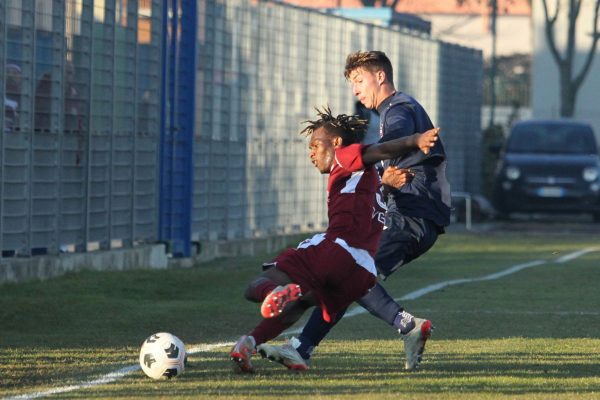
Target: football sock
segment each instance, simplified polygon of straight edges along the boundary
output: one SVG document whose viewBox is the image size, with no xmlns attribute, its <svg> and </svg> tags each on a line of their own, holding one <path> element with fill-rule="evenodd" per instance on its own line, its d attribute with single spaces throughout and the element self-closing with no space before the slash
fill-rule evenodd
<svg viewBox="0 0 600 400">
<path fill-rule="evenodd" d="M 398 314 L 402 311 L 402 307 L 395 302 L 395 301 L 378 282 L 365 296 L 358 300 L 359 304 L 366 309 L 373 315 L 381 319 L 390 325 L 395 326 L 394 322 Z"/>
<path fill-rule="evenodd" d="M 248 334 L 254 338 L 257 345 L 267 342 L 272 339 L 278 336 L 282 332 L 286 329 L 290 327 L 295 322 L 283 322 L 281 318 L 271 318 L 267 319 L 264 319 L 255 327 L 253 331 Z"/>
<path fill-rule="evenodd" d="M 293 345 L 304 360 L 309 360 L 316 346 L 312 342 L 310 338 L 301 334 L 297 339 Z"/>
<path fill-rule="evenodd" d="M 326 322 L 323 318 L 323 314 L 320 307 L 315 307 L 309 319 L 305 325 L 302 332 L 298 338 L 300 343 L 298 347 L 294 346 L 300 355 L 306 360 L 310 359 L 311 354 L 316 346 L 322 341 L 332 328 L 343 316 L 346 310 L 336 313 L 336 319 L 331 323 Z"/>
<path fill-rule="evenodd" d="M 403 310 L 398 313 L 394 321 L 394 326 L 398 329 L 400 333 L 405 334 L 409 332 L 415 327 L 415 323 L 414 318 L 411 314 Z"/>
</svg>

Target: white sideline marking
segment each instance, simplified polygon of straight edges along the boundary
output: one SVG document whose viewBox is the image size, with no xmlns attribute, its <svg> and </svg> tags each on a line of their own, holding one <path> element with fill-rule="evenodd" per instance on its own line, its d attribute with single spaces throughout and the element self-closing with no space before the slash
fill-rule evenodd
<svg viewBox="0 0 600 400">
<path fill-rule="evenodd" d="M 591 247 L 567 254 L 552 261 L 537 260 L 522 264 L 516 265 L 502 271 L 494 273 L 478 278 L 468 278 L 445 281 L 430 285 L 418 290 L 409 293 L 399 298 L 395 299 L 396 301 L 407 300 L 414 300 L 427 294 L 453 285 L 499 279 L 500 278 L 515 273 L 524 269 L 548 263 L 548 262 L 565 263 L 588 253 L 600 250 L 598 247 Z M 92 387 L 113 382 L 127 375 L 140 369 L 140 365 L 132 365 L 104 375 L 97 379 L 70 386 L 61 387 L 33 393 L 7 397 L 1 400 L 17 400 L 34 399 L 73 391 Z M 210 351 L 216 348 L 228 346 L 232 346 L 235 342 L 223 342 L 225 343 L 203 344 L 191 348 L 186 352 L 189 354 L 195 354 L 201 352 Z M 358 315 L 368 312 L 364 308 L 357 306 L 345 314 L 344 318 Z M 303 328 L 298 328 L 283 332 L 282 335 L 300 333 Z"/>
<path fill-rule="evenodd" d="M 141 369 L 142 368 L 138 364 L 119 369 L 119 370 L 106 374 L 97 379 L 85 382 L 79 384 L 62 387 L 51 389 L 45 391 L 35 392 L 28 394 L 19 395 L 11 397 L 7 397 L 1 400 L 24 400 L 40 398 L 56 394 L 60 394 L 77 390 L 84 389 L 95 386 L 111 383 L 129 374 Z M 225 343 L 203 344 L 191 348 L 186 352 L 189 354 L 194 354 L 200 352 L 210 351 L 216 348 L 226 346 L 232 346 L 235 342 L 229 342 Z"/>
<path fill-rule="evenodd" d="M 570 253 L 560 257 L 553 262 L 560 263 L 564 263 L 570 261 L 583 255 L 592 252 L 600 250 L 600 248 L 596 247 L 593 247 L 584 249 L 571 253 Z"/>
<path fill-rule="evenodd" d="M 468 278 L 452 280 L 431 285 L 407 294 L 396 300 L 413 300 L 423 296 L 424 295 L 441 289 L 449 286 L 466 283 L 476 282 L 499 279 L 500 278 L 520 271 L 524 269 L 544 264 L 547 261 L 539 260 L 534 261 L 522 264 L 516 265 L 505 270 L 490 274 L 489 275 L 477 278 Z"/>
</svg>

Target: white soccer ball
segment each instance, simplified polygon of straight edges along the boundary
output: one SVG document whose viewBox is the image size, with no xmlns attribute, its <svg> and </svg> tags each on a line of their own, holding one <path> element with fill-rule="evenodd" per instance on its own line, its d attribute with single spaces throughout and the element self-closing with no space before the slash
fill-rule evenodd
<svg viewBox="0 0 600 400">
<path fill-rule="evenodd" d="M 181 375 L 184 371 L 186 356 L 185 345 L 180 339 L 169 333 L 161 332 L 152 335 L 145 340 L 141 347 L 139 361 L 142 369 L 146 375 L 153 379 L 169 379 L 175 376 Z"/>
</svg>

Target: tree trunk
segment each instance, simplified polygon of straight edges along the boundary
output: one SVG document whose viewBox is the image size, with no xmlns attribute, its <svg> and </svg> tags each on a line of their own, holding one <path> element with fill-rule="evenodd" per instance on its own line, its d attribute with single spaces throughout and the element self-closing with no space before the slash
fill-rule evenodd
<svg viewBox="0 0 600 400">
<path fill-rule="evenodd" d="M 561 95 L 560 100 L 560 117 L 570 118 L 574 116 L 575 109 L 575 105 L 577 93 L 575 88 L 572 83 L 570 69 L 563 66 L 559 68 L 560 74 L 560 91 Z"/>
</svg>

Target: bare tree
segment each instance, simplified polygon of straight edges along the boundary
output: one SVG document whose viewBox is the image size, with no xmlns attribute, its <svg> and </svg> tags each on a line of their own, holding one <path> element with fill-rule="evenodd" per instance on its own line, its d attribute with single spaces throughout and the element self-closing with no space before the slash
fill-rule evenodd
<svg viewBox="0 0 600 400">
<path fill-rule="evenodd" d="M 578 74 L 575 74 L 574 67 L 576 44 L 576 36 L 577 20 L 579 16 L 581 5 L 583 0 L 568 0 L 568 10 L 567 39 L 564 54 L 560 53 L 556 45 L 555 34 L 556 36 L 555 25 L 561 10 L 561 0 L 555 0 L 554 13 L 550 14 L 548 6 L 548 0 L 541 0 L 543 5 L 545 18 L 545 35 L 553 57 L 558 67 L 560 83 L 560 115 L 563 117 L 572 117 L 574 114 L 577 94 L 592 64 L 595 54 L 598 40 L 600 36 L 598 32 L 598 21 L 600 4 L 600 0 L 595 0 L 593 23 L 592 42 L 583 65 Z"/>
</svg>

